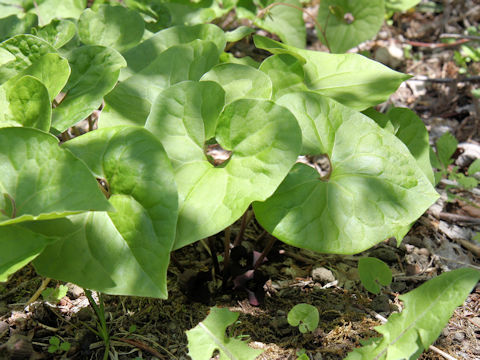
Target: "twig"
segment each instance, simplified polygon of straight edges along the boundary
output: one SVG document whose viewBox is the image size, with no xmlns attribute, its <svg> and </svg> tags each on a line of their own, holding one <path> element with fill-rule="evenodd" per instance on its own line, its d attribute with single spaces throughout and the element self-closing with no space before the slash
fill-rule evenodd
<svg viewBox="0 0 480 360">
<path fill-rule="evenodd" d="M 456 78 L 412 78 L 407 81 L 419 81 L 423 82 L 442 83 L 455 83 L 476 82 L 480 82 L 480 76 L 470 76 L 472 77 Z"/>
<path fill-rule="evenodd" d="M 269 253 L 274 244 L 276 240 L 276 238 L 272 236 L 268 241 L 267 245 L 265 247 L 260 256 L 257 260 L 254 265 L 254 270 L 256 270 L 263 262 L 263 261 L 268 253 Z"/>
<path fill-rule="evenodd" d="M 31 304 L 36 301 L 41 294 L 46 288 L 51 280 L 50 278 L 44 278 L 40 286 L 30 299 L 27 301 L 26 306 L 30 305 Z"/>
<path fill-rule="evenodd" d="M 147 345 L 142 342 L 131 339 L 123 338 L 118 338 L 115 340 L 120 341 L 126 343 L 145 351 L 156 357 L 160 358 L 164 358 L 164 355 L 160 353 L 156 350 Z M 171 353 L 167 351 L 168 355 L 172 355 Z"/>
<path fill-rule="evenodd" d="M 452 47 L 460 45 L 468 42 L 471 41 L 467 39 L 463 39 L 457 41 L 453 43 L 429 43 L 414 41 L 407 40 L 406 43 L 412 46 L 419 47 L 434 49 Z"/>
<path fill-rule="evenodd" d="M 451 222 L 457 223 L 480 224 L 480 218 L 477 218 L 463 215 L 455 214 L 444 212 L 439 212 L 438 217 L 439 219 Z M 432 211 L 432 215 L 436 215 Z"/>
<path fill-rule="evenodd" d="M 480 41 L 480 36 L 469 35 L 455 34 L 448 33 L 440 35 L 440 38 L 444 38 L 459 39 L 466 39 L 476 41 Z"/>
</svg>

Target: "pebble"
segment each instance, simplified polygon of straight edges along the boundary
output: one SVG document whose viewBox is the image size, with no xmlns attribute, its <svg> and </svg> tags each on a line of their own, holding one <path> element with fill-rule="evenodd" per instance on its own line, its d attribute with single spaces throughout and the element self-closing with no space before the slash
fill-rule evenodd
<svg viewBox="0 0 480 360">
<path fill-rule="evenodd" d="M 369 256 L 378 258 L 379 259 L 388 263 L 392 263 L 397 261 L 396 251 L 390 248 L 380 247 L 375 249 L 370 252 Z"/>
<path fill-rule="evenodd" d="M 324 283 L 329 283 L 335 281 L 335 277 L 332 272 L 328 269 L 323 267 L 320 267 L 313 269 L 311 275 L 313 280 L 317 282 Z"/>
<path fill-rule="evenodd" d="M 66 283 L 67 288 L 68 286 L 68 291 L 73 298 L 73 299 L 77 299 L 78 298 L 82 295 L 84 294 L 84 289 L 77 285 L 72 283 Z"/>
<path fill-rule="evenodd" d="M 460 342 L 464 340 L 465 338 L 465 333 L 461 332 L 456 332 L 453 337 L 454 337 L 455 340 Z"/>
<path fill-rule="evenodd" d="M 392 291 L 395 292 L 399 293 L 403 292 L 406 288 L 406 283 L 404 282 L 399 281 L 397 282 L 393 282 L 390 286 Z"/>
<path fill-rule="evenodd" d="M 377 295 L 373 300 L 371 304 L 372 309 L 378 313 L 382 312 L 386 313 L 390 311 L 389 300 L 388 296 L 383 294 L 379 295 Z"/>
</svg>

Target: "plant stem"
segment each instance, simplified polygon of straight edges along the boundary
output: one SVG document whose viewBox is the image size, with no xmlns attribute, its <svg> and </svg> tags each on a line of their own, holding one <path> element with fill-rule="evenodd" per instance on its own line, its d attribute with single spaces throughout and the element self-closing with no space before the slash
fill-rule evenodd
<svg viewBox="0 0 480 360">
<path fill-rule="evenodd" d="M 243 236 L 246 228 L 248 224 L 252 217 L 252 216 L 248 210 L 247 210 L 242 217 L 242 219 L 240 229 L 234 242 L 234 247 L 240 245 L 243 239 Z"/>
<path fill-rule="evenodd" d="M 46 288 L 51 280 L 51 278 L 47 278 L 43 279 L 41 284 L 40 286 L 30 299 L 28 301 L 26 305 L 28 306 L 29 305 L 36 301 L 41 294 Z"/>
<path fill-rule="evenodd" d="M 99 304 L 98 306 L 93 298 L 92 293 L 89 289 L 85 289 L 85 294 L 88 299 L 90 304 L 94 310 L 97 316 L 98 321 L 97 322 L 98 331 L 99 335 L 102 339 L 105 345 L 105 351 L 104 355 L 103 360 L 107 360 L 108 359 L 110 344 L 110 339 L 109 332 L 106 321 L 105 316 L 104 304 L 103 295 L 100 293 L 98 293 L 99 299 Z"/>
<path fill-rule="evenodd" d="M 210 253 L 214 267 L 215 274 L 220 274 L 220 270 L 217 256 L 215 246 L 215 242 L 214 237 L 208 237 L 207 243 L 209 248 L 210 248 Z"/>
<path fill-rule="evenodd" d="M 228 279 L 228 275 L 229 275 L 227 270 L 229 265 L 230 253 L 230 246 L 231 230 L 231 226 L 229 226 L 225 229 L 224 236 L 224 251 L 223 270 L 222 289 L 225 290 L 226 288 L 226 284 Z"/>
<path fill-rule="evenodd" d="M 273 246 L 274 242 L 275 244 L 276 238 L 272 236 L 271 236 L 266 246 L 262 252 L 260 256 L 257 260 L 254 265 L 254 270 L 256 270 L 262 263 L 266 256 L 270 251 Z"/>
</svg>

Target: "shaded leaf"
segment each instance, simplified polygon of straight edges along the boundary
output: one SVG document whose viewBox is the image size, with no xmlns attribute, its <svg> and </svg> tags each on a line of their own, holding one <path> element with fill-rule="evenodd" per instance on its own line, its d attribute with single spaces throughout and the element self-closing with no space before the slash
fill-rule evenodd
<svg viewBox="0 0 480 360">
<path fill-rule="evenodd" d="M 458 143 L 457 139 L 450 133 L 446 132 L 435 142 L 437 153 L 438 159 L 443 167 L 446 168 L 454 161 L 451 158 L 457 149 Z"/>
<path fill-rule="evenodd" d="M 121 55 L 113 49 L 101 46 L 82 46 L 69 53 L 68 58 L 71 69 L 71 74 L 64 89 L 66 96 L 59 106 L 57 106 L 53 111 L 52 127 L 61 132 L 87 117 L 102 104 L 103 97 L 112 90 L 116 83 L 119 75 L 120 69 L 126 65 L 125 61 Z"/>
<path fill-rule="evenodd" d="M 119 80 L 123 81 L 127 78 L 141 71 L 152 63 L 155 62 L 162 52 L 175 45 L 186 44 L 198 39 L 212 42 L 216 45 L 218 55 L 222 54 L 226 42 L 223 30 L 217 26 L 212 24 L 201 24 L 193 26 L 176 26 L 163 30 L 124 53 L 124 56 L 127 62 L 127 68 L 123 69 Z"/>
<path fill-rule="evenodd" d="M 105 180 L 108 186 L 110 195 L 109 201 L 115 208 L 116 212 L 88 213 L 41 225 L 46 233 L 63 237 L 60 241 L 47 247 L 34 264 L 38 272 L 46 276 L 76 283 L 81 286 L 111 294 L 145 296 L 163 298 L 167 298 L 167 284 L 166 277 L 170 254 L 175 235 L 178 197 L 170 163 L 161 144 L 147 130 L 137 127 L 116 127 L 93 131 L 69 141 L 63 144 L 84 161 L 97 177 Z M 51 261 L 55 258 L 63 261 Z"/>
<path fill-rule="evenodd" d="M 0 246 L 2 250 L 0 253 L 0 281 L 7 281 L 8 276 L 12 274 L 33 260 L 45 247 L 48 243 L 54 241 L 55 239 L 42 236 L 18 225 L 11 225 L 7 226 L 0 226 Z"/>
<path fill-rule="evenodd" d="M 52 219 L 90 210 L 103 211 L 112 209 L 100 190 L 95 179 L 84 163 L 67 151 L 58 147 L 58 140 L 53 136 L 35 129 L 27 128 L 0 128 L 0 164 L 2 164 L 2 176 L 0 180 L 0 192 L 9 196 L 11 204 L 5 199 L 0 197 L 0 209 L 5 209 L 6 205 L 13 205 L 13 209 L 6 214 L 0 214 L 0 225 L 15 223 L 30 220 Z"/>
<path fill-rule="evenodd" d="M 376 258 L 369 257 L 365 257 L 360 259 L 358 265 L 358 270 L 360 278 L 362 284 L 366 289 L 372 293 L 376 294 L 380 293 L 381 288 L 379 284 L 386 286 L 390 285 L 392 281 L 392 273 L 390 269 L 387 264 L 380 260 Z"/>
<path fill-rule="evenodd" d="M 328 43 L 331 51 L 335 53 L 343 53 L 364 41 L 373 38 L 379 31 L 383 22 L 385 14 L 384 0 L 358 0 L 354 1 L 344 0 L 322 0 L 319 7 L 317 19 L 323 29 L 317 28 L 317 32 L 324 43 Z M 327 42 L 324 41 L 322 30 L 325 31 Z"/>
<path fill-rule="evenodd" d="M 79 18 L 78 26 L 80 39 L 84 44 L 91 45 L 100 45 L 113 48 L 122 52 L 138 44 L 142 39 L 144 31 L 144 21 L 140 14 L 136 11 L 120 6 L 101 5 L 95 12 L 90 9 L 86 9 Z"/>
<path fill-rule="evenodd" d="M 26 14 L 22 16 L 12 15 L 5 17 L 0 18 L 0 41 L 3 41 L 7 39 L 16 35 L 21 34 L 30 33 L 32 27 L 37 26 L 37 17 L 33 14 Z M 0 16 L 3 16 L 3 14 L 0 6 Z"/>
<path fill-rule="evenodd" d="M 159 55 L 154 62 L 135 75 L 122 82 L 105 98 L 106 106 L 102 113 L 102 117 L 99 124 L 101 127 L 124 124 L 135 125 L 144 125 L 150 111 L 151 105 L 159 93 L 164 89 L 179 82 L 187 80 L 199 80 L 203 74 L 209 70 L 218 62 L 217 49 L 214 43 L 208 41 L 196 40 L 189 44 L 173 46 Z"/>
<path fill-rule="evenodd" d="M 225 38 L 227 42 L 236 42 L 241 40 L 249 35 L 253 33 L 255 33 L 255 29 L 253 29 L 247 26 L 240 26 L 234 29 L 235 30 L 225 32 Z"/>
<path fill-rule="evenodd" d="M 303 164 L 296 164 L 274 195 L 264 202 L 254 203 L 255 213 L 260 224 L 277 238 L 291 245 L 327 253 L 358 253 L 391 236 L 401 239 L 405 235 L 406 227 L 419 217 L 437 199 L 438 195 L 404 144 L 392 134 L 382 129 L 366 116 L 320 95 L 308 92 L 285 95 L 276 102 L 290 109 L 297 119 L 302 130 L 304 152 L 312 155 L 327 154 L 331 165 L 331 173 L 324 178 L 313 168 Z"/>
<path fill-rule="evenodd" d="M 227 327 L 235 322 L 240 314 L 231 312 L 225 308 L 212 307 L 206 319 L 201 322 L 194 328 L 186 332 L 188 341 L 188 346 L 189 350 L 188 355 L 194 360 L 209 360 L 215 350 L 219 350 L 221 360 L 229 359 L 230 360 L 253 360 L 263 351 L 250 348 L 248 345 L 240 340 L 226 337 L 225 332 Z"/>
</svg>

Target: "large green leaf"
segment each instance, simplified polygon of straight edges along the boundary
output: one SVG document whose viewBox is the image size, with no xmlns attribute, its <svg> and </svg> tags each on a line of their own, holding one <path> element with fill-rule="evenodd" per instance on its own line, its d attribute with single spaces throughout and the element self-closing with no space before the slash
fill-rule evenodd
<svg viewBox="0 0 480 360">
<path fill-rule="evenodd" d="M 0 179 L 0 211 L 0 225 L 5 225 L 30 220 L 52 219 L 72 214 L 91 210 L 102 211 L 113 209 L 101 192 L 95 179 L 82 161 L 73 156 L 70 152 L 62 149 L 58 145 L 58 140 L 53 136 L 35 129 L 13 127 L 11 128 L 0 128 L 0 162 L 2 170 L 2 175 Z"/>
<path fill-rule="evenodd" d="M 33 34 L 43 39 L 49 43 L 58 50 L 67 43 L 75 36 L 77 32 L 77 28 L 75 24 L 71 21 L 62 19 L 63 20 L 52 20 L 49 24 L 39 28 L 32 29 Z"/>
<path fill-rule="evenodd" d="M 34 77 L 30 76 L 24 76 L 18 79 L 10 80 L 0 88 L 0 103 L 4 106 L 0 106 L 0 127 L 4 123 L 21 126 L 36 128 L 47 132 L 50 128 L 51 118 L 51 106 L 48 91 L 44 84 Z"/>
<path fill-rule="evenodd" d="M 272 83 L 269 77 L 262 72 L 250 66 L 238 64 L 225 63 L 217 65 L 204 75 L 201 80 L 205 80 L 214 81 L 220 84 L 226 92 L 226 102 L 227 104 L 239 98 L 257 98 L 270 99 L 272 94 Z"/>
<path fill-rule="evenodd" d="M 166 276 L 170 253 L 175 236 L 178 197 L 171 165 L 161 144 L 152 134 L 140 127 L 115 127 L 91 132 L 67 142 L 64 145 L 85 162 L 98 178 L 105 179 L 110 195 L 109 200 L 116 210 L 115 212 L 89 213 L 63 219 L 51 225 L 51 234 L 64 236 L 62 240 L 46 248 L 39 258 L 34 263 L 37 270 L 45 276 L 73 282 L 85 287 L 112 294 L 158 297 L 167 298 Z M 62 261 L 52 261 L 52 259 L 62 259 Z"/>
<path fill-rule="evenodd" d="M 50 102 L 55 98 L 64 87 L 70 75 L 70 68 L 67 60 L 55 53 L 49 53 L 40 57 L 32 64 L 18 73 L 16 76 L 12 77 L 9 81 L 16 80 L 26 75 L 30 75 L 36 78 L 44 84 L 48 91 Z"/>
<path fill-rule="evenodd" d="M 191 43 L 173 46 L 159 55 L 156 60 L 135 75 L 120 83 L 105 99 L 106 105 L 99 124 L 101 127 L 124 124 L 137 125 L 144 125 L 150 111 L 151 104 L 162 90 L 176 83 L 186 80 L 199 80 L 203 74 L 212 68 L 218 61 L 217 49 L 214 43 L 209 41 L 195 40 Z"/>
<path fill-rule="evenodd" d="M 124 53 L 124 56 L 127 62 L 127 68 L 123 69 L 119 80 L 124 80 L 134 74 L 138 73 L 152 63 L 156 61 L 159 56 L 162 52 L 175 45 L 186 44 L 198 39 L 207 41 L 211 41 L 216 45 L 218 56 L 223 52 L 226 42 L 224 33 L 221 28 L 212 24 L 201 24 L 193 26 L 176 26 L 163 30 Z"/>
<path fill-rule="evenodd" d="M 348 355 L 347 360 L 364 360 L 377 359 L 382 360 L 415 359 L 435 341 L 453 313 L 456 307 L 461 305 L 472 289 L 480 279 L 480 271 L 468 268 L 462 268 L 441 275 L 428 281 L 414 290 L 399 297 L 404 303 L 405 307 L 402 312 L 391 315 L 387 323 L 375 328 L 384 337 L 374 340 L 371 344 L 355 350 Z"/>
<path fill-rule="evenodd" d="M 1 43 L 0 42 L 0 47 L 6 50 L 15 56 L 15 60 L 9 62 L 0 67 L 0 84 L 1 84 L 36 62 L 39 58 L 48 53 L 57 53 L 56 49 L 44 40 L 32 35 L 18 35 Z"/>
<path fill-rule="evenodd" d="M 25 14 L 24 16 L 12 15 L 6 17 L 0 18 L 0 41 L 3 41 L 7 39 L 16 35 L 21 34 L 30 33 L 32 27 L 37 26 L 37 17 L 33 14 Z M 1 10 L 0 6 L 0 16 L 2 16 Z"/>
<path fill-rule="evenodd" d="M 264 9 L 275 3 L 275 4 L 262 18 L 257 15 L 258 10 L 254 0 L 243 0 L 238 2 L 236 11 L 239 18 L 246 18 L 254 22 L 255 25 L 279 36 L 281 40 L 287 44 L 301 48 L 304 48 L 306 44 L 306 33 L 305 24 L 303 18 L 302 5 L 299 0 L 285 0 L 280 3 L 274 0 L 265 0 L 259 1 Z"/>
<path fill-rule="evenodd" d="M 438 195 L 404 144 L 392 134 L 382 129 L 369 118 L 362 114 L 315 93 L 304 92 L 285 95 L 276 102 L 290 109 L 297 118 L 302 129 L 303 141 L 303 152 L 313 155 L 328 154 L 332 168 L 329 177 L 321 178 L 317 170 L 304 164 L 297 164 L 273 196 L 263 203 L 254 203 L 254 209 L 258 220 L 265 229 L 281 240 L 291 245 L 327 253 L 355 253 L 360 252 L 389 237 L 394 236 L 400 239 L 405 235 L 406 227 L 419 217 L 437 199 Z"/>
<path fill-rule="evenodd" d="M 297 158 L 301 140 L 298 125 L 291 113 L 286 109 L 266 100 L 242 99 L 234 101 L 225 107 L 215 127 L 215 115 L 221 110 L 222 92 L 213 89 L 219 85 L 209 82 L 183 82 L 163 91 L 156 100 L 146 125 L 162 142 L 172 162 L 179 191 L 179 215 L 176 240 L 174 248 L 179 248 L 220 231 L 240 217 L 252 201 L 265 199 L 270 196 L 286 175 Z M 204 155 L 204 142 L 214 136 L 218 142 L 225 150 L 232 151 L 232 155 L 226 164 L 215 168 Z M 206 105 L 213 102 L 214 95 L 219 99 L 215 107 Z"/>
<path fill-rule="evenodd" d="M 226 308 L 222 308 L 212 307 L 207 317 L 195 327 L 186 332 L 188 340 L 189 356 L 194 360 L 209 360 L 216 349 L 220 354 L 219 360 L 254 360 L 263 351 L 250 348 L 247 344 L 240 340 L 226 337 L 225 332 L 227 327 L 235 322 L 238 318 L 239 314 L 230 311 Z"/>
<path fill-rule="evenodd" d="M 71 52 L 68 57 L 71 69 L 71 74 L 64 89 L 66 93 L 65 99 L 54 109 L 53 114 L 52 124 L 58 131 L 62 131 L 87 117 L 102 104 L 103 97 L 112 90 L 118 79 L 120 69 L 126 65 L 125 60 L 116 50 L 101 46 L 84 46 L 76 49 Z"/>
<path fill-rule="evenodd" d="M 120 6 L 115 6 L 103 5 L 95 12 L 90 9 L 86 9 L 81 15 L 78 23 L 79 35 L 80 40 L 85 44 L 90 45 L 101 45 L 113 48 L 122 52 L 138 44 L 142 39 L 144 31 L 144 21 L 140 14 L 136 11 Z"/>
<path fill-rule="evenodd" d="M 0 247 L 2 250 L 0 253 L 0 281 L 7 281 L 8 276 L 24 266 L 34 259 L 45 247 L 50 242 L 54 240 L 33 232 L 18 225 L 10 225 L 8 226 L 0 226 Z"/>
<path fill-rule="evenodd" d="M 30 11 L 38 16 L 39 22 L 42 26 L 50 23 L 52 19 L 59 18 L 70 18 L 77 19 L 85 8 L 87 4 L 87 0 L 42 0 L 38 2 L 38 6 L 33 7 Z"/>
<path fill-rule="evenodd" d="M 226 8 L 219 6 L 219 1 L 205 0 L 197 0 L 193 1 L 187 0 L 171 0 L 161 3 L 169 12 L 171 16 L 171 25 L 191 25 L 208 23 L 217 18 L 229 12 L 231 8 L 227 6 Z"/>
<path fill-rule="evenodd" d="M 323 29 L 317 29 L 319 36 L 324 40 L 322 30 L 325 32 L 327 42 L 331 51 L 335 53 L 342 53 L 366 40 L 373 38 L 381 28 L 385 15 L 384 0 L 357 0 L 353 1 L 347 0 L 322 0 L 319 7 L 317 20 Z"/>
<path fill-rule="evenodd" d="M 384 101 L 397 89 L 401 82 L 409 78 L 411 76 L 394 71 L 379 63 L 357 54 L 332 54 L 295 48 L 264 37 L 254 36 L 255 46 L 267 50 L 275 54 L 287 53 L 296 57 L 305 63 L 303 67 L 305 75 L 305 82 L 308 88 L 321 94 L 332 98 L 354 109 L 361 110 Z"/>
</svg>

